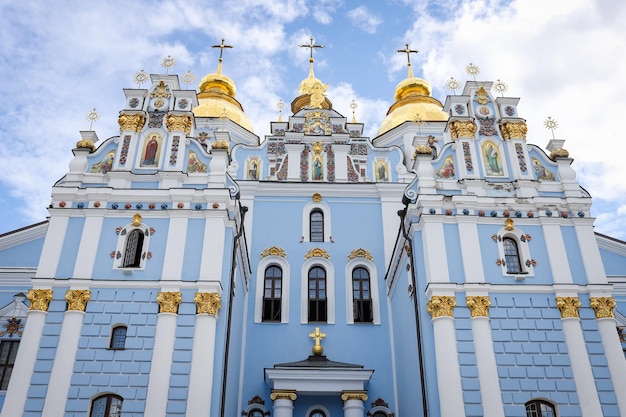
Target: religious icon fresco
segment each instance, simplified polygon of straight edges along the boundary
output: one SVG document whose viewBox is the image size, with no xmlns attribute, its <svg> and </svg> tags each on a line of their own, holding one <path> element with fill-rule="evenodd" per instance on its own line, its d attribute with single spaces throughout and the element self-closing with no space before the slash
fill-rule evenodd
<svg viewBox="0 0 626 417">
<path fill-rule="evenodd" d="M 108 172 L 112 169 L 112 165 L 115 157 L 115 151 L 111 149 L 104 157 L 101 161 L 97 163 L 92 166 L 91 173 L 104 173 Z"/>
<path fill-rule="evenodd" d="M 388 182 L 389 180 L 389 166 L 387 161 L 381 160 L 376 163 L 376 168 L 375 173 L 376 177 L 376 181 L 383 182 Z"/>
<path fill-rule="evenodd" d="M 140 166 L 145 167 L 154 167 L 158 166 L 159 158 L 160 154 L 160 150 L 162 139 L 160 135 L 153 133 L 144 139 L 144 144 L 142 148 L 142 157 L 141 161 Z"/>
<path fill-rule="evenodd" d="M 482 145 L 482 153 L 484 162 L 485 170 L 486 175 L 491 176 L 503 176 L 504 172 L 499 147 L 492 141 L 485 141 Z"/>
<path fill-rule="evenodd" d="M 317 155 L 313 157 L 312 178 L 315 181 L 321 181 L 324 179 L 323 176 L 323 165 L 322 158 L 318 155 Z"/>
<path fill-rule="evenodd" d="M 545 168 L 541 161 L 533 157 L 532 162 L 535 179 L 540 180 L 551 181 L 555 181 L 555 174 L 549 170 Z"/>
<path fill-rule="evenodd" d="M 446 179 L 455 178 L 455 170 L 454 165 L 453 158 L 450 154 L 450 156 L 446 157 L 438 170 L 436 170 L 436 177 Z"/>
<path fill-rule="evenodd" d="M 259 162 L 258 158 L 251 158 L 248 162 L 246 170 L 247 175 L 246 178 L 250 180 L 258 180 L 259 178 Z"/>
<path fill-rule="evenodd" d="M 207 172 L 207 165 L 202 163 L 198 158 L 197 154 L 193 151 L 189 151 L 189 154 L 187 162 L 187 173 L 203 173 Z"/>
</svg>

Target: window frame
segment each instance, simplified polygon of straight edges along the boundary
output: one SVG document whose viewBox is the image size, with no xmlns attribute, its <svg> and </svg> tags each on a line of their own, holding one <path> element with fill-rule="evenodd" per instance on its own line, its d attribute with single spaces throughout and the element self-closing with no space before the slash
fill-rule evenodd
<svg viewBox="0 0 626 417">
<path fill-rule="evenodd" d="M 320 242 L 332 242 L 331 212 L 329 206 L 323 201 L 316 202 L 312 201 L 304 206 L 302 213 L 302 235 L 301 242 L 312 242 L 311 237 L 311 214 L 318 209 L 323 215 L 323 241 Z"/>
<path fill-rule="evenodd" d="M 118 417 L 122 417 L 123 400 L 124 401 L 123 397 L 113 393 L 102 393 L 92 398 L 89 413 L 89 417 L 111 417 L 111 406 L 114 399 L 119 400 L 120 404 Z M 105 399 L 105 405 L 104 414 L 94 415 L 94 408 L 99 400 Z"/>
<path fill-rule="evenodd" d="M 499 259 L 506 261 L 500 264 L 501 271 L 504 276 L 515 277 L 519 280 L 522 280 L 529 276 L 534 276 L 534 268 L 531 262 L 532 261 L 528 241 L 530 240 L 522 230 L 515 228 L 512 230 L 506 230 L 505 228 L 501 228 L 497 233 L 494 238 L 497 242 L 498 246 Z M 509 272 L 506 260 L 504 242 L 507 238 L 512 240 L 517 246 L 517 250 L 520 266 L 520 272 Z"/>
<path fill-rule="evenodd" d="M 113 268 L 119 270 L 127 271 L 130 273 L 135 270 L 144 270 L 148 256 L 150 237 L 151 233 L 149 227 L 142 223 L 138 226 L 134 226 L 131 222 L 123 227 L 119 229 L 117 243 L 113 261 Z M 134 233 L 141 233 L 143 237 L 140 243 L 141 248 L 138 255 L 139 261 L 138 266 L 126 265 L 127 251 L 130 237 Z"/>
<path fill-rule="evenodd" d="M 524 272 L 522 267 L 522 263 L 520 254 L 519 247 L 516 240 L 509 236 L 502 237 L 502 242 L 506 269 L 508 274 L 523 274 Z"/>
<path fill-rule="evenodd" d="M 264 271 L 263 278 L 262 322 L 281 322 L 282 306 L 282 294 L 283 290 L 282 285 L 282 268 L 278 265 L 274 263 L 267 266 Z M 268 279 L 271 283 L 271 289 L 272 297 L 270 298 L 266 297 L 267 285 Z M 278 276 L 268 276 L 268 271 L 277 269 L 281 274 Z M 266 318 L 266 304 L 270 304 L 270 318 Z M 278 289 L 280 293 L 278 297 L 275 296 L 276 286 L 276 282 L 280 282 Z M 273 318 L 277 315 L 277 319 Z"/>
<path fill-rule="evenodd" d="M 125 350 L 125 344 L 128 334 L 128 326 L 124 324 L 117 324 L 113 326 L 112 325 L 110 338 L 109 345 L 108 349 L 113 350 Z M 115 344 L 120 342 L 116 338 L 117 333 L 121 332 L 123 328 L 124 332 L 123 339 L 120 346 Z"/>
<path fill-rule="evenodd" d="M 381 325 L 380 300 L 378 281 L 378 275 L 376 266 L 373 261 L 366 258 L 357 257 L 349 261 L 346 266 L 345 270 L 346 318 L 348 324 L 366 325 L 370 324 Z M 372 317 L 372 322 L 354 322 L 354 304 L 352 288 L 352 271 L 358 268 L 363 268 L 367 270 L 369 274 L 370 286 L 370 294 Z"/>
<path fill-rule="evenodd" d="M 324 242 L 324 215 L 323 211 L 318 208 L 312 209 L 309 214 L 309 242 Z"/>
<path fill-rule="evenodd" d="M 6 359 L 0 363 L 0 390 L 7 390 L 9 384 L 11 379 L 12 373 L 14 369 L 15 361 L 19 348 L 20 340 L 0 340 L 0 353 L 5 346 L 9 345 L 7 353 Z M 7 377 L 7 371 L 9 372 Z"/>
<path fill-rule="evenodd" d="M 327 323 L 328 319 L 328 294 L 327 285 L 328 287 L 327 271 L 322 266 L 314 265 L 308 270 L 307 279 L 307 323 Z M 323 271 L 323 277 L 318 275 L 313 275 L 313 271 Z M 312 289 L 315 293 L 315 298 L 311 297 L 311 293 Z M 315 284 L 313 290 L 311 287 L 312 280 Z M 323 298 L 319 295 L 323 291 Z M 315 311 L 311 311 L 313 306 Z M 323 309 L 323 312 L 319 311 Z"/>
<path fill-rule="evenodd" d="M 330 324 L 335 324 L 335 273 L 333 265 L 329 260 L 323 257 L 312 257 L 303 263 L 301 271 L 301 300 L 300 298 L 301 311 L 300 320 L 303 325 L 309 323 L 308 318 L 308 284 L 309 270 L 316 266 L 322 267 L 326 272 L 326 303 L 327 319 L 325 323 Z"/>
<path fill-rule="evenodd" d="M 269 255 L 261 259 L 257 266 L 254 320 L 255 323 L 266 323 L 271 324 L 276 322 L 263 321 L 263 309 L 264 287 L 264 276 L 266 268 L 272 265 L 279 266 L 282 270 L 281 316 L 280 323 L 288 323 L 289 319 L 289 303 L 290 281 L 290 269 L 289 264 L 286 259 L 278 255 Z"/>
<path fill-rule="evenodd" d="M 371 281 L 369 271 L 365 268 L 361 266 L 354 267 L 351 272 L 352 292 L 353 316 L 354 323 L 373 323 L 373 309 L 371 293 Z M 364 271 L 367 276 L 365 277 L 355 277 L 356 271 Z M 365 289 L 363 283 L 367 283 L 366 287 Z M 358 284 L 358 288 L 355 288 L 355 284 Z M 361 314 L 357 314 L 358 311 Z"/>
<path fill-rule="evenodd" d="M 558 417 L 558 413 L 557 411 L 556 404 L 548 400 L 540 398 L 535 398 L 525 403 L 526 417 Z M 544 415 L 544 410 L 542 410 L 542 404 L 551 408 L 551 413 Z M 528 410 L 531 405 L 539 406 L 536 410 Z M 534 416 L 528 413 L 534 411 Z"/>
</svg>

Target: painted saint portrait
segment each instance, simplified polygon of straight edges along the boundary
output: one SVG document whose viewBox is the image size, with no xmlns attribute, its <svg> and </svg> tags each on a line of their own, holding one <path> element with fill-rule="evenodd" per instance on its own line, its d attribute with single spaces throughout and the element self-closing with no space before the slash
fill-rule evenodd
<svg viewBox="0 0 626 417">
<path fill-rule="evenodd" d="M 486 141 L 482 146 L 483 156 L 485 168 L 486 175 L 491 176 L 503 176 L 504 174 L 500 152 L 498 146 L 494 142 L 490 141 Z"/>
<path fill-rule="evenodd" d="M 313 172 L 312 179 L 315 181 L 322 181 L 323 179 L 323 164 L 320 156 L 315 156 L 313 159 L 313 168 L 312 166 Z"/>
<path fill-rule="evenodd" d="M 207 173 L 207 165 L 202 163 L 198 158 L 197 154 L 193 151 L 189 151 L 187 163 L 187 173 Z"/>
<path fill-rule="evenodd" d="M 91 171 L 93 173 L 105 173 L 111 170 L 115 155 L 115 151 L 111 149 L 104 157 L 101 161 L 93 165 Z"/>
<path fill-rule="evenodd" d="M 384 182 L 388 182 L 389 180 L 389 170 L 388 163 L 385 161 L 378 161 L 376 165 L 376 171 L 375 169 L 376 175 L 376 181 Z"/>
<path fill-rule="evenodd" d="M 550 181 L 555 181 L 555 175 L 550 171 L 545 168 L 541 161 L 533 157 L 532 160 L 533 168 L 535 179 L 539 180 Z"/>
<path fill-rule="evenodd" d="M 251 159 L 248 161 L 247 172 L 247 179 L 252 180 L 258 180 L 259 178 L 259 163 L 258 159 L 254 158 L 255 159 Z"/>
<path fill-rule="evenodd" d="M 158 165 L 160 153 L 160 149 L 162 140 L 159 134 L 150 134 L 144 141 L 144 145 L 142 151 L 142 157 L 141 161 L 140 166 L 152 166 L 156 167 Z"/>
<path fill-rule="evenodd" d="M 455 170 L 454 165 L 453 158 L 450 154 L 450 156 L 446 157 L 441 166 L 437 171 L 436 169 L 436 175 L 438 178 L 442 178 L 446 179 L 455 178 Z"/>
</svg>

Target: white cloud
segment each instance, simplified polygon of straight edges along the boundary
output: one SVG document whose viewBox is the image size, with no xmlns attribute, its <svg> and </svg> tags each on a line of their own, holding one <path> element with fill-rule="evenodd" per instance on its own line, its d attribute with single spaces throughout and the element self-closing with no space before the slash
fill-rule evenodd
<svg viewBox="0 0 626 417">
<path fill-rule="evenodd" d="M 371 12 L 366 6 L 362 5 L 348 12 L 348 17 L 351 23 L 355 26 L 359 28 L 367 33 L 372 34 L 376 33 L 377 28 L 383 22 L 382 18 Z"/>
<path fill-rule="evenodd" d="M 313 17 L 318 23 L 326 25 L 332 23 L 333 19 L 333 14 L 337 8 L 339 8 L 342 4 L 341 0 L 314 0 L 310 2 L 312 15 Z"/>
</svg>

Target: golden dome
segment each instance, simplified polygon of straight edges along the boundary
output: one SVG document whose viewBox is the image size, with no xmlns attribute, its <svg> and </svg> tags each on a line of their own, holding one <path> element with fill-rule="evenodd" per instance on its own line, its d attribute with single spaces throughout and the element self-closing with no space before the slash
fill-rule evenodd
<svg viewBox="0 0 626 417">
<path fill-rule="evenodd" d="M 431 96 L 432 91 L 428 82 L 422 79 L 414 77 L 410 65 L 409 68 L 409 76 L 396 86 L 394 97 L 395 103 L 388 109 L 387 116 L 383 121 L 377 135 L 378 136 L 407 121 L 414 121 L 418 118 L 423 121 L 444 121 L 448 120 L 448 114 L 442 110 L 443 106 L 439 101 Z"/>
<path fill-rule="evenodd" d="M 229 119 L 253 133 L 253 128 L 251 123 L 244 111 L 240 103 L 235 99 L 236 91 L 235 83 L 229 77 L 222 74 L 222 63 L 220 59 L 216 73 L 212 73 L 205 76 L 200 80 L 198 97 L 199 105 L 192 110 L 196 117 L 208 117 L 225 118 Z"/>
</svg>

